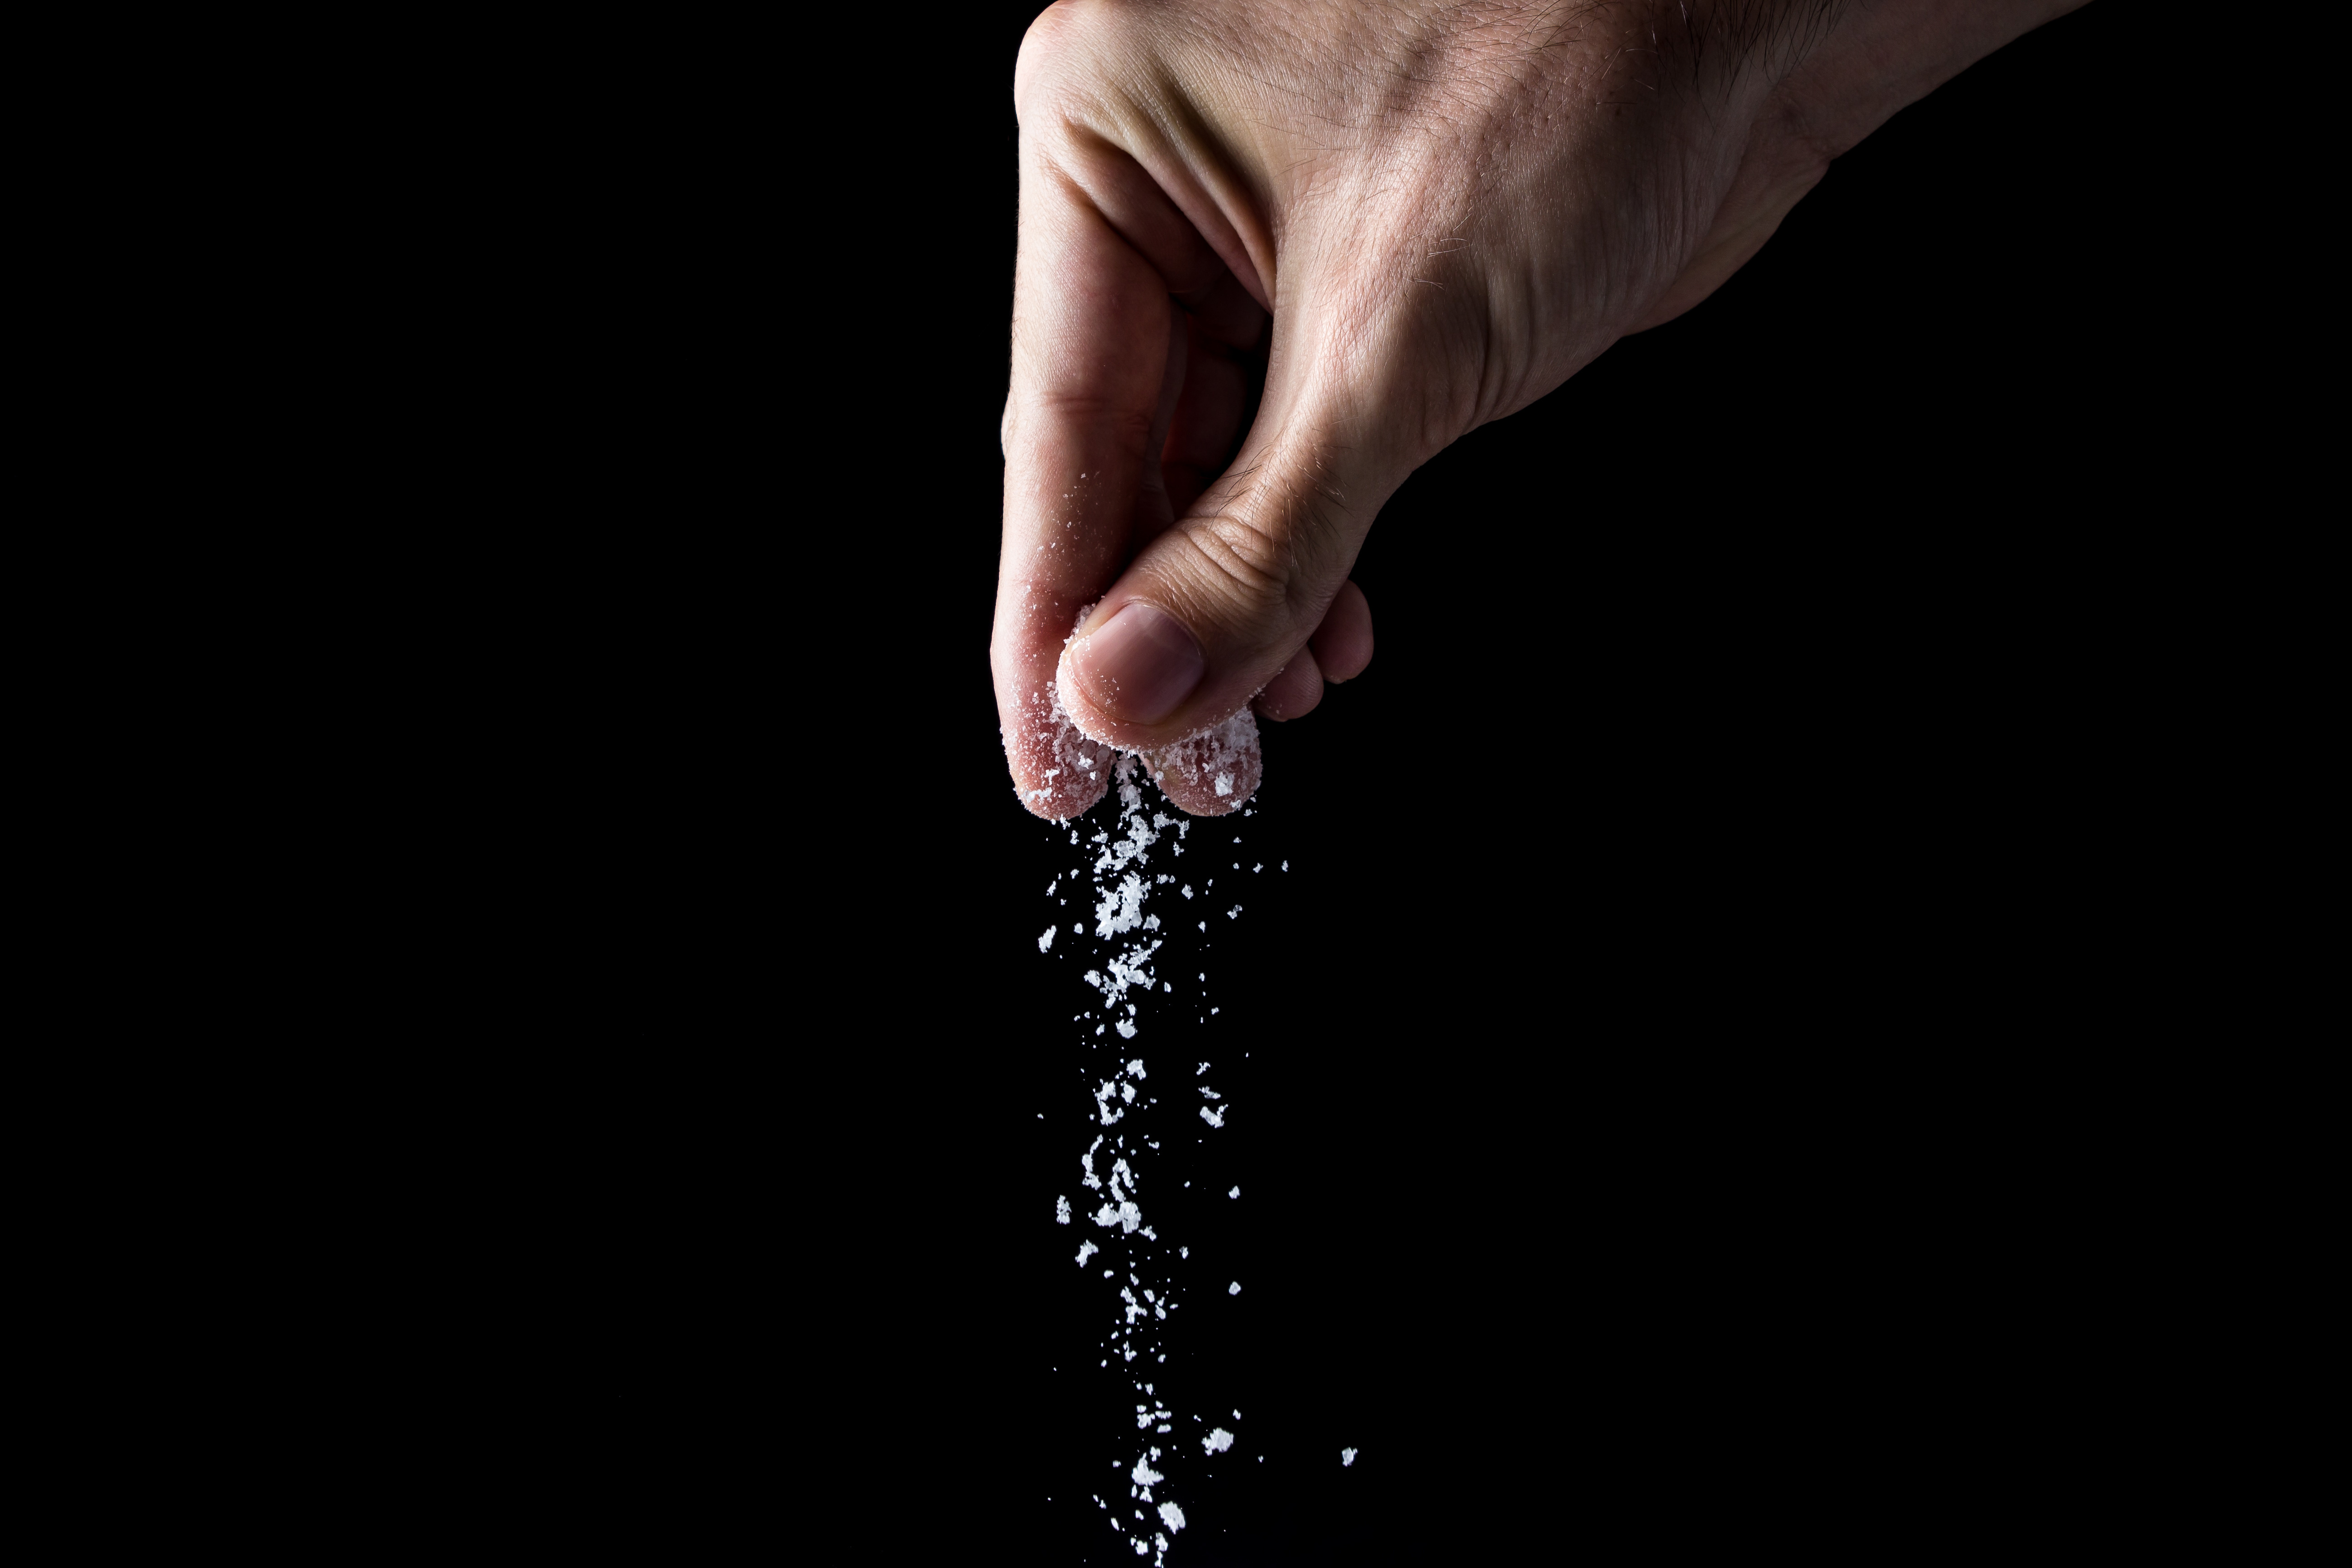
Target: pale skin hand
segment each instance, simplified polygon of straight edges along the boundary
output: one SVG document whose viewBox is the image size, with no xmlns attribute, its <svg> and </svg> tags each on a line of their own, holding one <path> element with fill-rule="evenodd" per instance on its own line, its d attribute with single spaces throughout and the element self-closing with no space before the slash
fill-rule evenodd
<svg viewBox="0 0 2352 1568">
<path fill-rule="evenodd" d="M 1062 0 L 1030 28 L 1016 71 L 1022 180 L 1002 558 L 991 658 L 1014 782 L 1030 810 L 1062 820 L 1100 798 L 1112 747 L 1152 756 L 1242 710 L 1287 721 L 1370 662 L 1371 612 L 1347 574 L 1381 506 L 1413 469 L 1473 428 L 1528 406 L 1625 335 L 1689 310 L 1755 254 L 1835 157 L 1967 65 L 2082 0 L 1626 0 L 1613 4 L 1417 4 L 1403 0 Z M 1185 809 L 1215 814 L 1240 803 L 1182 786 L 1171 766 L 1165 787 Z"/>
</svg>

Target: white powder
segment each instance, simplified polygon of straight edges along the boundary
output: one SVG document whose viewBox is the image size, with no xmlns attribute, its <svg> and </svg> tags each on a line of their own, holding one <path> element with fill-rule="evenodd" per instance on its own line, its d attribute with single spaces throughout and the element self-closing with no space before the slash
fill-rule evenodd
<svg viewBox="0 0 2352 1568">
<path fill-rule="evenodd" d="M 1182 1116 L 1180 1106 L 1159 1112 L 1146 1055 L 1105 1061 L 1094 1054 L 1114 1030 L 1117 1047 L 1175 1026 L 1178 1017 L 1145 1018 L 1140 1003 L 1157 995 L 1203 1025 L 1222 1009 L 1206 1007 L 1206 969 L 1195 969 L 1198 989 L 1181 997 L 1158 963 L 1198 955 L 1166 952 L 1170 942 L 1191 942 L 1151 908 L 1152 896 L 1164 889 L 1189 902 L 1214 887 L 1181 881 L 1169 868 L 1195 821 L 1145 804 L 1147 776 L 1187 811 L 1217 815 L 1239 809 L 1254 795 L 1262 773 L 1255 721 L 1245 714 L 1147 762 L 1080 741 L 1066 747 L 1087 777 L 1052 796 L 1057 802 L 1097 791 L 1116 794 L 1116 822 L 1066 820 L 1070 844 L 1087 858 L 1045 884 L 1047 900 L 1091 910 L 1091 918 L 1049 924 L 1036 942 L 1042 959 L 1068 961 L 1090 994 L 1087 1008 L 1072 1017 L 1090 1044 L 1087 1079 L 1093 1104 L 1093 1136 L 1079 1159 L 1080 1183 L 1097 1197 L 1091 1214 L 1057 1196 L 1055 1224 L 1088 1221 L 1102 1236 L 1083 1239 L 1075 1259 L 1082 1271 L 1095 1259 L 1106 1263 L 1106 1337 L 1093 1350 L 1100 1368 L 1120 1367 L 1130 1379 L 1170 1362 L 1169 1329 L 1185 1318 L 1181 1263 L 1190 1260 L 1190 1244 L 1167 1248 L 1148 1219 L 1141 1193 L 1161 1115 Z M 1131 1463 L 1130 1521 L 1110 1519 L 1142 1556 L 1158 1552 L 1163 1568 L 1171 1536 L 1188 1527 L 1185 1506 L 1151 1489 L 1171 1486 L 1156 1447 Z M 1171 1436 L 1179 1422 L 1202 1422 L 1137 1380 L 1136 1431 Z M 1206 1103 L 1193 1108 L 1210 1130 L 1223 1130 L 1232 1103 L 1214 1087 L 1196 1082 Z M 1209 1457 L 1231 1451 L 1234 1436 L 1218 1426 L 1202 1441 Z M 1162 1530 L 1145 1542 L 1154 1507 Z M 1238 902 L 1223 912 L 1233 921 L 1244 910 Z M 1194 1077 L 1204 1079 L 1212 1063 L 1201 1060 Z"/>
<path fill-rule="evenodd" d="M 1348 1447 L 1341 1450 L 1341 1462 L 1344 1467 L 1351 1467 L 1356 1458 L 1358 1451 L 1355 1447 Z"/>
</svg>

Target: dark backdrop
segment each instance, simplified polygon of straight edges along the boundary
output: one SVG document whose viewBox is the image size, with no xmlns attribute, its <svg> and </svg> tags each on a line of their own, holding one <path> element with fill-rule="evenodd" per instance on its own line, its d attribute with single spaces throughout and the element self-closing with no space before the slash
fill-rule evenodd
<svg viewBox="0 0 2352 1568">
<path fill-rule="evenodd" d="M 2182 368 L 2221 329 L 2149 215 L 2184 185 L 2228 222 L 2229 178 L 2176 132 L 2175 58 L 2144 16 L 2113 4 L 2070 16 L 1972 68 L 1842 159 L 1756 261 L 1688 317 L 1626 342 L 1538 406 L 1469 437 L 1410 479 L 1382 514 L 1358 567 L 1379 631 L 1370 670 L 1266 739 L 1267 784 L 1247 820 L 1248 910 L 1198 956 L 1222 1012 L 1208 1025 L 1174 1002 L 1147 1035 L 1170 1058 L 1211 1059 L 1236 1112 L 1215 1145 L 1169 1141 L 1154 1185 L 1246 1197 L 1153 1210 L 1203 1261 L 1160 1391 L 1187 1414 L 1243 1410 L 1241 1463 L 1171 1482 L 1192 1520 L 1174 1562 L 1250 1563 L 1544 1560 L 1602 1529 L 1636 1544 L 1736 1521 L 1867 1545 L 1869 1499 L 1979 1530 L 2046 1489 L 2045 1422 L 1988 1448 L 1958 1438 L 2018 1399 L 2018 1347 L 2074 1343 L 2069 1311 L 2016 1310 L 2017 1270 L 2056 1301 L 2104 1243 L 2024 1256 L 2015 1226 L 2097 1053 L 2053 1052 L 2094 971 L 2162 988 L 2094 940 L 2095 911 L 2162 879 L 2125 852 L 2167 712 L 2201 703 L 2190 539 L 2166 520 L 2234 459 L 2207 425 L 2215 386 Z M 677 852 L 756 920 L 682 926 L 665 1025 L 688 1038 L 665 1141 L 621 1211 L 695 1330 L 632 1386 L 646 1409 L 720 1409 L 793 1452 L 808 1442 L 887 1500 L 833 1518 L 860 1543 L 837 1561 L 1129 1562 L 1088 1494 L 1123 1504 L 1136 1436 L 1127 1379 L 1092 1364 L 1110 1301 L 1050 1215 L 1092 1133 L 1081 955 L 1036 951 L 1067 838 L 1020 812 L 1003 774 L 985 657 L 995 564 L 1016 179 L 1010 71 L 1033 6 L 961 8 L 826 57 L 847 109 L 792 122 L 775 364 L 736 365 L 776 423 L 751 433 L 785 495 L 780 566 L 667 611 L 693 674 L 652 705 L 715 773 L 773 873 L 730 870 L 736 840 L 685 811 Z M 704 1484 L 762 1484 L 761 1462 L 734 1450 Z"/>
</svg>

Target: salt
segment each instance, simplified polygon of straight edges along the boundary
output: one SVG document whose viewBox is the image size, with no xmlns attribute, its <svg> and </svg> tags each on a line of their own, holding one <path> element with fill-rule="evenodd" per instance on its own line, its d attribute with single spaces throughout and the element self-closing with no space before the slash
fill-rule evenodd
<svg viewBox="0 0 2352 1568">
<path fill-rule="evenodd" d="M 1119 1043 L 1138 1042 L 1147 1025 L 1164 1031 L 1170 1020 L 1145 1020 L 1139 1004 L 1149 995 L 1175 996 L 1173 976 L 1158 973 L 1171 941 L 1186 942 L 1150 906 L 1153 893 L 1165 888 L 1188 902 L 1213 889 L 1213 877 L 1199 888 L 1161 868 L 1183 852 L 1192 819 L 1152 808 L 1144 795 L 1152 781 L 1185 811 L 1223 815 L 1254 796 L 1260 773 L 1255 726 L 1245 716 L 1148 761 L 1083 742 L 1071 746 L 1072 759 L 1104 775 L 1096 788 L 1117 793 L 1116 822 L 1070 825 L 1070 843 L 1090 858 L 1049 879 L 1045 896 L 1090 910 L 1090 918 L 1049 925 L 1036 941 L 1041 956 L 1090 939 L 1089 964 L 1077 978 L 1092 994 L 1092 1007 L 1073 1018 L 1098 1042 L 1114 1030 Z M 1083 1271 L 1093 1259 L 1121 1266 L 1102 1271 L 1113 1296 L 1097 1365 L 1169 1363 L 1165 1328 L 1184 1305 L 1174 1264 L 1190 1259 L 1189 1244 L 1166 1258 L 1145 1207 L 1146 1154 L 1160 1145 L 1126 1122 L 1155 1107 L 1147 1057 L 1122 1053 L 1089 1074 L 1095 1133 L 1079 1159 L 1081 1185 L 1096 1197 L 1091 1214 L 1057 1196 L 1055 1224 L 1089 1223 L 1100 1235 L 1083 1238 L 1075 1261 Z M 1133 1530 L 1127 1535 L 1139 1555 L 1168 1555 L 1170 1537 L 1189 1526 L 1183 1505 L 1151 1492 L 1171 1483 L 1159 1468 L 1160 1449 L 1150 1448 L 1130 1469 Z M 1139 1435 L 1170 1436 L 1185 1415 L 1154 1395 L 1134 1407 Z M 1210 1130 L 1223 1130 L 1232 1104 L 1217 1088 L 1196 1082 L 1206 1103 L 1192 1107 Z M 1210 1457 L 1231 1451 L 1234 1436 L 1219 1426 L 1202 1442 Z M 1200 970 L 1195 1016 L 1204 1024 L 1222 1009 L 1205 1008 L 1206 971 Z M 1160 1531 L 1144 1542 L 1156 1506 Z M 1244 910 L 1238 902 L 1222 913 L 1234 921 Z M 1197 1061 L 1195 1079 L 1205 1078 L 1212 1063 Z M 1241 1293 L 1237 1279 L 1226 1287 L 1229 1298 Z M 1239 1184 L 1231 1184 L 1228 1200 L 1240 1198 Z"/>
</svg>

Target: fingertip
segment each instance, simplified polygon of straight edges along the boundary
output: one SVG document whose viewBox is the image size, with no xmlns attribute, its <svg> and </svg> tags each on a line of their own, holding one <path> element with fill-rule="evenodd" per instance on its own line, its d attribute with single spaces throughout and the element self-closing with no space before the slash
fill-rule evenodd
<svg viewBox="0 0 2352 1568">
<path fill-rule="evenodd" d="M 1252 701 L 1251 708 L 1262 717 L 1279 723 L 1306 715 L 1318 704 L 1323 695 L 1324 682 L 1315 654 L 1304 647 Z"/>
<path fill-rule="evenodd" d="M 1008 767 L 1023 806 L 1039 818 L 1063 823 L 1084 814 L 1106 795 L 1116 757 L 1112 749 L 1088 739 L 1073 724 L 1050 685 L 1040 688 L 1029 700 L 1014 704 L 1000 703 Z"/>
<path fill-rule="evenodd" d="M 1208 662 L 1199 638 L 1180 619 L 1149 602 L 1136 598 L 1121 605 L 1107 616 L 1098 608 L 1062 653 L 1059 679 L 1073 713 L 1092 731 L 1120 741 L 1124 727 L 1149 728 L 1174 713 L 1202 682 Z"/>
<path fill-rule="evenodd" d="M 1323 680 L 1337 684 L 1356 678 L 1370 665 L 1373 652 L 1373 631 L 1368 600 L 1360 588 L 1351 580 L 1344 582 L 1309 642 Z"/>
<path fill-rule="evenodd" d="M 1145 755 L 1150 774 L 1171 802 L 1193 816 L 1223 816 L 1240 809 L 1255 793 L 1263 779 L 1263 753 L 1255 715 L 1246 706 L 1213 729 Z"/>
</svg>

